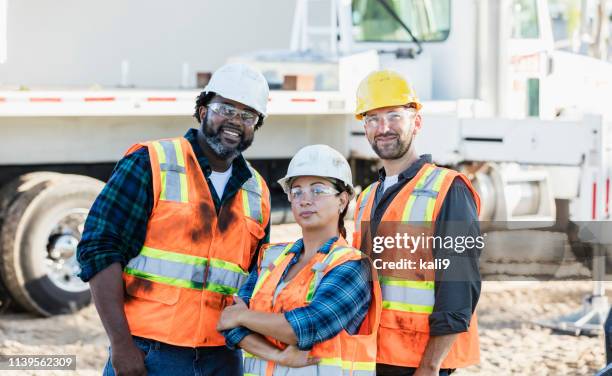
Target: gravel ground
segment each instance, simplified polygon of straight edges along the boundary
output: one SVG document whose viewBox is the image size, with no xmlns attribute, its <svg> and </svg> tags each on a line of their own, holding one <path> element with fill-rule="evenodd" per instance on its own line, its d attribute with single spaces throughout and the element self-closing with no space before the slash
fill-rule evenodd
<svg viewBox="0 0 612 376">
<path fill-rule="evenodd" d="M 482 364 L 457 371 L 458 376 L 475 374 L 490 375 L 591 375 L 605 364 L 604 342 L 603 335 L 592 337 L 557 334 L 531 323 L 535 319 L 551 318 L 580 309 L 582 298 L 591 291 L 591 284 L 587 282 L 565 282 L 485 282 L 478 308 Z M 1 375 L 99 375 L 106 360 L 108 341 L 94 307 L 90 306 L 74 315 L 66 315 L 47 318 L 39 318 L 23 313 L 8 313 L 0 316 L 0 354 L 77 354 L 77 372 L 29 371 L 12 372 L 1 371 Z M 273 241 L 287 241 L 299 237 L 299 228 L 295 225 L 281 225 L 272 227 Z"/>
<path fill-rule="evenodd" d="M 529 283 L 503 282 L 485 282 L 478 308 L 481 349 L 481 364 L 457 371 L 456 376 L 477 374 L 492 375 L 591 375 L 605 366 L 604 334 L 594 337 L 578 336 L 554 333 L 549 329 L 533 324 L 534 320 L 554 318 L 580 309 L 582 298 L 591 291 L 591 284 L 587 282 L 539 282 Z"/>
</svg>

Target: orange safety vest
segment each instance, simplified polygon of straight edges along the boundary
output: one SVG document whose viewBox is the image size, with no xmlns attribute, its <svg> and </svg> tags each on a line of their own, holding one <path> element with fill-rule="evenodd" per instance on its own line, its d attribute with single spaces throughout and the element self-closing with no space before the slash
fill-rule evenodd
<svg viewBox="0 0 612 376">
<path fill-rule="evenodd" d="M 380 276 L 383 302 L 380 327 L 378 333 L 378 363 L 408 367 L 418 367 L 429 339 L 429 316 L 433 310 L 435 301 L 434 286 L 434 273 L 423 272 L 420 279 L 410 280 L 385 276 Z M 479 213 L 480 211 L 480 199 L 470 182 L 464 175 L 449 169 L 438 167 L 432 164 L 425 164 L 413 179 L 403 187 L 386 210 L 380 223 L 416 223 L 425 224 L 432 229 L 447 193 L 453 181 L 457 177 L 463 180 L 472 193 Z M 467 332 L 460 333 L 440 368 L 459 368 L 478 363 L 480 358 L 476 313 L 472 318 Z M 371 243 L 369 223 L 364 223 L 368 228 L 361 233 L 362 221 L 369 222 L 376 192 L 380 183 L 376 182 L 365 189 L 359 196 L 355 216 L 355 229 L 352 246 L 363 249 Z M 431 260 L 433 256 L 430 248 L 423 251 Z"/>
<path fill-rule="evenodd" d="M 360 251 L 349 247 L 344 239 L 340 238 L 332 247 L 328 254 L 317 253 L 302 270 L 298 272 L 278 294 L 275 299 L 275 291 L 293 256 L 289 251 L 294 243 L 274 244 L 262 248 L 258 264 L 259 274 L 250 302 L 250 309 L 262 312 L 279 313 L 306 306 L 310 303 L 323 277 L 336 266 L 351 260 L 361 260 L 364 256 Z M 351 335 L 343 330 L 333 338 L 314 345 L 309 356 L 321 358 L 318 364 L 300 368 L 285 367 L 244 352 L 244 376 L 270 376 L 275 375 L 294 376 L 325 375 L 336 376 L 349 375 L 360 376 L 375 375 L 377 329 L 379 325 L 381 306 L 380 286 L 377 282 L 376 271 L 372 269 L 374 279 L 372 301 L 367 314 L 357 334 Z M 282 350 L 286 345 L 271 337 L 266 338 Z"/>
<path fill-rule="evenodd" d="M 270 214 L 269 191 L 261 176 L 249 166 L 252 176 L 229 202 L 223 205 L 217 215 L 209 187 L 189 141 L 184 138 L 175 138 L 136 144 L 129 149 L 126 155 L 144 147 L 148 149 L 152 172 L 154 204 L 149 220 L 144 244 L 138 256 L 130 260 L 122 273 L 127 294 L 124 307 L 131 334 L 178 346 L 192 347 L 225 345 L 225 339 L 215 328 L 223 308 L 233 303 L 232 296 L 246 280 L 251 262 L 259 241 L 263 238 Z"/>
</svg>

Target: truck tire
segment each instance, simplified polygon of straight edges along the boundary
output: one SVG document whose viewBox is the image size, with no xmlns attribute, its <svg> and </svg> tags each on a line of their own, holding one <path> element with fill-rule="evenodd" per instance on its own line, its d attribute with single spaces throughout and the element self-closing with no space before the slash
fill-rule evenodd
<svg viewBox="0 0 612 376">
<path fill-rule="evenodd" d="M 34 185 L 38 184 L 41 182 L 63 176 L 62 174 L 51 172 L 35 172 L 22 175 L 10 181 L 0 189 L 0 226 L 1 228 L 5 217 L 5 213 L 20 193 L 28 190 Z"/>
<path fill-rule="evenodd" d="M 0 282 L 0 314 L 1 314 L 7 311 L 10 307 L 14 306 L 12 303 L 12 298 L 4 286 Z"/>
<path fill-rule="evenodd" d="M 45 177 L 39 175 L 34 183 L 31 179 L 26 189 L 15 193 L 5 211 L 4 222 L 0 230 L 0 274 L 7 290 L 16 303 L 26 310 L 46 316 L 75 311 L 89 304 L 91 300 L 88 285 L 80 281 L 76 275 L 78 268 L 76 261 L 76 246 L 80 240 L 86 215 L 93 202 L 103 187 L 103 182 L 83 176 L 51 174 Z"/>
<path fill-rule="evenodd" d="M 6 217 L 8 208 L 21 193 L 28 190 L 32 186 L 40 183 L 40 182 L 62 176 L 61 174 L 52 172 L 35 172 L 22 175 L 17 178 L 10 181 L 0 189 L 0 230 Z M 20 308 L 12 302 L 15 301 L 4 284 L 2 278 L 0 278 L 0 313 L 3 313 L 12 308 Z M 0 263 L 2 263 L 2 257 L 0 257 Z M 2 273 L 0 271 L 0 277 Z"/>
</svg>

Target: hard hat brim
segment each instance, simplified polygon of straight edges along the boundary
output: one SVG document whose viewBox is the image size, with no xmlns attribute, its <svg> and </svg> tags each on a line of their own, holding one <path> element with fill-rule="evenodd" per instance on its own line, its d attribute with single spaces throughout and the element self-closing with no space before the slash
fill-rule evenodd
<svg viewBox="0 0 612 376">
<path fill-rule="evenodd" d="M 412 101 L 407 103 L 401 104 L 403 103 L 397 104 L 392 104 L 388 106 L 376 107 L 370 108 L 360 113 L 355 114 L 355 118 L 358 120 L 363 120 L 363 119 L 367 112 L 381 108 L 399 106 L 408 106 L 413 105 L 416 110 L 420 111 L 423 106 L 420 102 L 416 102 Z"/>
<path fill-rule="evenodd" d="M 282 178 L 277 180 L 277 181 L 281 186 L 286 194 L 290 194 L 289 193 L 292 181 L 299 177 L 306 176 L 320 177 L 329 181 L 333 184 L 336 185 L 340 180 L 334 177 L 323 176 L 315 175 L 298 175 L 294 176 L 286 176 Z M 347 189 L 346 191 L 349 195 L 349 201 L 354 197 L 354 188 L 345 184 L 345 186 Z"/>
</svg>

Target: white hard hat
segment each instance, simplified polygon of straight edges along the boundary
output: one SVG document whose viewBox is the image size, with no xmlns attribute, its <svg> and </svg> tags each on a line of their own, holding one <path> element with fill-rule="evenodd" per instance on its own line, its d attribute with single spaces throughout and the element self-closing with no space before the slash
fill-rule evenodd
<svg viewBox="0 0 612 376">
<path fill-rule="evenodd" d="M 213 92 L 228 99 L 234 100 L 252 108 L 261 114 L 265 117 L 267 113 L 266 109 L 269 97 L 269 89 L 267 81 L 261 73 L 255 69 L 245 64 L 237 63 L 233 64 L 227 64 L 219 68 L 212 76 L 204 89 L 205 92 Z"/>
<path fill-rule="evenodd" d="M 348 187 L 350 198 L 352 198 L 354 193 L 352 181 L 352 174 L 349 164 L 342 154 L 327 145 L 318 144 L 304 147 L 297 152 L 290 162 L 286 176 L 278 180 L 284 191 L 288 193 L 290 189 L 291 180 L 296 177 L 303 176 L 314 176 L 337 179 L 342 182 Z"/>
</svg>

